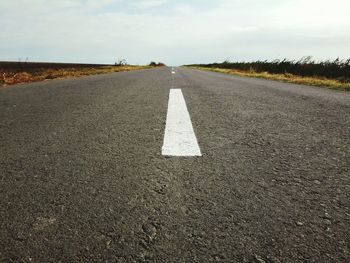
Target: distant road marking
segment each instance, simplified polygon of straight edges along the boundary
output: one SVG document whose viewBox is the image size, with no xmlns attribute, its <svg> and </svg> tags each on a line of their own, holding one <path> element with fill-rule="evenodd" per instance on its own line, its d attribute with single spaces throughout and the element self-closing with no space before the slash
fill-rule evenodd
<svg viewBox="0 0 350 263">
<path fill-rule="evenodd" d="M 193 128 L 189 113 L 188 112 L 185 100 L 182 93 L 181 89 L 170 89 L 167 118 L 162 153 L 165 156 L 202 156 Z"/>
</svg>

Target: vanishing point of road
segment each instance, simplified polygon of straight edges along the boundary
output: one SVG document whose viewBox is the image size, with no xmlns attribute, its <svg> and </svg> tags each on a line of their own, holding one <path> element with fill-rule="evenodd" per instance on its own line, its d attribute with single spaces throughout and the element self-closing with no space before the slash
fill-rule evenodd
<svg viewBox="0 0 350 263">
<path fill-rule="evenodd" d="M 19 85 L 0 90 L 0 262 L 255 262 L 259 263 L 310 262 L 349 262 L 350 254 L 350 93 L 187 69 L 188 68 L 163 68 Z"/>
</svg>

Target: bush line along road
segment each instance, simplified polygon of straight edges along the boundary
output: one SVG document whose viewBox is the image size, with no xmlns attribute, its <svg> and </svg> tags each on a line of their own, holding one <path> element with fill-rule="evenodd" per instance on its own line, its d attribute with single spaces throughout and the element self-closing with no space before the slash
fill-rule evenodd
<svg viewBox="0 0 350 263">
<path fill-rule="evenodd" d="M 162 64 L 153 62 L 148 66 L 143 66 L 127 65 L 125 61 L 120 61 L 114 65 L 92 64 L 61 63 L 23 62 L 0 62 L 0 88 L 3 86 L 13 85 L 21 83 L 26 83 L 56 79 L 61 79 L 78 77 L 92 75 L 103 74 L 143 69 L 162 66 Z"/>
<path fill-rule="evenodd" d="M 350 179 L 349 175 L 350 151 L 350 93 L 183 68 L 159 68 L 20 85 L 0 90 L 0 262 L 281 262 L 348 262 L 350 235 Z M 177 144 L 168 143 L 167 135 L 176 140 Z M 174 157 L 180 150 L 183 156 Z"/>
<path fill-rule="evenodd" d="M 231 74 L 242 76 L 261 78 L 299 84 L 317 86 L 321 86 L 341 90 L 346 90 L 350 91 L 350 59 L 344 60 L 337 59 L 333 61 L 323 61 L 317 62 L 313 61 L 311 57 L 305 57 L 298 61 L 290 61 L 286 59 L 282 60 L 246 62 L 236 62 L 224 61 L 223 63 L 201 64 L 187 65 L 192 68 Z"/>
</svg>

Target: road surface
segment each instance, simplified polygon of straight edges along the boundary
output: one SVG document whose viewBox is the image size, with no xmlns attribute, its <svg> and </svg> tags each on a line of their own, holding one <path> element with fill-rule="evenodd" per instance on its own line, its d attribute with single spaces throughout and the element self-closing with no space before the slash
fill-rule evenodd
<svg viewBox="0 0 350 263">
<path fill-rule="evenodd" d="M 179 68 L 164 68 L 13 86 L 0 91 L 0 262 L 275 262 L 349 262 L 350 252 L 350 93 L 323 89 Z M 163 155 L 166 125 L 171 125 L 171 116 L 187 116 L 185 129 L 191 136 L 197 155 L 176 157 Z M 184 100 L 177 91 L 182 109 L 180 115 L 168 112 L 170 89 L 181 90 Z"/>
</svg>

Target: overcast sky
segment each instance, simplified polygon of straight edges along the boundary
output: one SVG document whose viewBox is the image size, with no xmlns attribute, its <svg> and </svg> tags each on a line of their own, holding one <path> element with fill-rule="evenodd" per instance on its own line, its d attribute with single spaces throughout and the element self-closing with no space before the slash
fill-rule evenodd
<svg viewBox="0 0 350 263">
<path fill-rule="evenodd" d="M 310 55 L 317 59 L 350 58 L 350 0 L 186 0 L 0 0 L 0 60 L 17 61 L 20 57 L 23 61 L 28 57 L 30 61 L 85 62 L 100 63 L 112 63 L 122 58 L 133 64 L 145 64 L 153 60 L 165 62 L 169 65 L 177 65 L 221 61 L 228 59 L 232 61 L 285 58 L 295 59 Z"/>
</svg>

